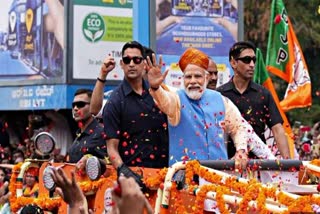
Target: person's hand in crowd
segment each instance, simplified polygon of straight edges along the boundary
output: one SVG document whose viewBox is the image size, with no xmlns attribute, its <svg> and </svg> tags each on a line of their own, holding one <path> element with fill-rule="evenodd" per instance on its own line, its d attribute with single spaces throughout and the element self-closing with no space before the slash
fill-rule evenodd
<svg viewBox="0 0 320 214">
<path fill-rule="evenodd" d="M 6 190 L 8 187 L 9 183 L 10 182 L 6 181 L 4 183 L 0 188 L 0 197 L 4 196 L 6 194 Z"/>
<path fill-rule="evenodd" d="M 128 178 L 130 177 L 134 179 L 137 184 L 139 185 L 142 190 L 142 191 L 146 191 L 147 189 L 146 185 L 144 184 L 142 180 L 142 176 L 137 173 L 133 171 L 127 166 L 124 164 L 123 164 L 117 168 L 117 175 L 120 176 L 124 176 Z"/>
<path fill-rule="evenodd" d="M 67 177 L 64 171 L 60 168 L 56 169 L 52 169 L 52 177 L 57 187 L 56 190 L 57 192 L 69 206 L 69 213 L 75 214 L 78 213 L 85 214 L 89 213 L 88 208 L 88 204 L 85 196 L 79 186 L 76 182 L 75 178 L 75 174 L 73 171 L 71 174 L 71 180 Z"/>
<path fill-rule="evenodd" d="M 8 193 L 0 197 L 0 205 L 4 205 L 5 203 L 9 202 L 9 197 L 10 199 L 11 194 L 9 191 Z"/>
<path fill-rule="evenodd" d="M 80 175 L 84 175 L 86 172 L 86 166 L 87 160 L 88 160 L 90 156 L 88 155 L 84 155 L 76 164 L 76 168 L 75 172 L 79 174 Z"/>
<path fill-rule="evenodd" d="M 246 152 L 242 149 L 238 150 L 232 159 L 236 160 L 235 161 L 235 170 L 240 172 L 244 172 L 242 171 L 246 170 L 248 161 L 248 156 Z"/>
<path fill-rule="evenodd" d="M 4 205 L 5 203 L 9 202 L 9 198 L 11 194 L 11 193 L 6 191 L 8 187 L 9 183 L 7 180 L 0 188 L 0 205 Z"/>
<path fill-rule="evenodd" d="M 133 213 L 142 214 L 145 208 L 148 214 L 152 214 L 153 212 L 152 208 L 148 201 L 140 189 L 140 187 L 133 178 L 126 178 L 121 175 L 118 181 L 121 188 L 121 193 L 117 192 L 116 187 L 112 192 L 112 196 L 115 203 L 113 210 L 113 213 Z M 57 192 L 69 206 L 69 213 L 76 214 L 89 214 L 92 212 L 88 210 L 88 204 L 85 196 L 76 182 L 74 172 L 71 173 L 71 180 L 67 177 L 64 171 L 60 168 L 52 170 L 52 176 L 55 183 L 57 187 L 56 190 Z"/>
<path fill-rule="evenodd" d="M 115 203 L 114 212 L 115 213 L 126 214 L 124 213 L 138 214 L 142 214 L 145 208 L 148 214 L 152 214 L 153 210 L 151 206 L 145 196 L 140 189 L 140 187 L 132 177 L 128 178 L 125 177 L 121 175 L 118 180 L 120 188 L 121 193 L 117 192 L 116 187 L 112 192 L 112 198 Z"/>
</svg>

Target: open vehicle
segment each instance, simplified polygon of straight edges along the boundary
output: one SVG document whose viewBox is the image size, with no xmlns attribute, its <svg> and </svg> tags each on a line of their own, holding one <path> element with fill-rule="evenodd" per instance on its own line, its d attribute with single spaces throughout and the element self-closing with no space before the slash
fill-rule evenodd
<svg viewBox="0 0 320 214">
<path fill-rule="evenodd" d="M 216 207 L 223 213 L 235 212 L 240 213 L 279 213 L 302 212 L 314 212 L 320 205 L 320 199 L 316 185 L 306 185 L 308 178 L 308 174 L 320 175 L 320 161 L 316 160 L 309 162 L 304 162 L 297 160 L 250 160 L 248 166 L 250 170 L 247 174 L 253 175 L 264 170 L 274 179 L 278 179 L 276 183 L 265 184 L 253 179 L 239 177 L 233 170 L 234 161 L 230 160 L 224 161 L 194 161 L 179 162 L 167 169 L 131 168 L 143 176 L 144 182 L 149 189 L 145 194 L 154 209 L 154 213 L 203 213 L 205 199 L 213 199 L 217 202 Z M 29 160 L 14 167 L 10 185 L 11 196 L 10 201 L 13 214 L 27 204 L 36 204 L 45 211 L 53 213 L 67 213 L 67 206 L 60 197 L 54 193 L 55 185 L 50 174 L 51 167 L 62 167 L 69 177 L 75 168 L 75 164 L 61 163 L 51 163 L 47 161 Z M 87 198 L 89 206 L 95 213 L 108 213 L 110 209 L 111 197 L 111 189 L 117 177 L 115 169 L 107 164 L 105 172 L 101 172 L 101 167 L 97 157 L 90 157 L 87 162 L 86 175 L 76 175 L 77 181 Z M 39 198 L 29 198 L 21 196 L 23 175 L 27 168 L 36 164 L 40 167 L 39 178 Z M 51 137 L 39 135 L 36 139 L 36 148 L 49 152 L 52 150 L 50 141 Z M 290 177 L 284 178 L 283 171 L 287 171 Z M 201 183 L 199 177 L 205 179 L 208 183 Z M 42 144 L 39 139 L 45 140 Z"/>
</svg>

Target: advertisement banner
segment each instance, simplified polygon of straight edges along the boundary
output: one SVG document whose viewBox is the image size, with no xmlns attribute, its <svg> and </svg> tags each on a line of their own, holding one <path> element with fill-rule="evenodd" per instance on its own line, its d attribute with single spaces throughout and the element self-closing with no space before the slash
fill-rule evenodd
<svg viewBox="0 0 320 214">
<path fill-rule="evenodd" d="M 72 80 L 95 80 L 99 73 L 103 61 L 105 57 L 110 56 L 114 57 L 116 62 L 116 67 L 108 76 L 108 80 L 122 80 L 124 76 L 119 61 L 121 58 L 121 50 L 124 43 L 132 40 L 132 1 L 128 0 L 94 0 L 90 1 L 78 0 L 73 0 L 73 53 L 73 71 Z"/>
<path fill-rule="evenodd" d="M 50 109 L 54 110 L 65 109 L 71 109 L 74 96 L 74 94 L 79 88 L 93 89 L 94 85 L 69 85 L 63 84 L 51 85 L 43 84 L 43 85 L 11 87 L 12 86 L 7 86 L 1 87 L 1 98 L 6 102 L 2 102 L 0 106 L 0 111 L 7 110 L 13 111 L 16 110 L 46 110 Z M 111 87 L 106 87 L 106 92 L 112 89 Z"/>
<path fill-rule="evenodd" d="M 9 15 L 8 21 L 9 20 L 8 24 L 9 28 L 7 40 L 7 48 L 11 50 L 14 50 L 16 47 L 17 43 L 17 39 L 16 24 L 17 16 L 15 11 L 11 11 Z M 1 43 L 1 49 L 4 49 L 5 47 L 4 34 L 6 32 L 2 32 L 1 35 L 2 36 Z"/>
<path fill-rule="evenodd" d="M 1 87 L 1 93 L 2 99 L 6 100 L 6 102 L 2 102 L 0 106 L 0 110 L 32 110 L 51 109 L 55 109 L 66 108 L 67 94 L 66 90 L 68 86 L 64 85 L 39 85 L 37 86 L 32 86 L 10 87 Z"/>
<path fill-rule="evenodd" d="M 214 60 L 217 64 L 219 72 L 218 77 L 218 86 L 228 81 L 232 74 L 232 70 L 229 65 L 228 52 L 233 43 L 237 41 L 238 35 L 238 6 L 237 1 L 215 0 L 161 0 L 156 2 L 156 53 L 162 55 L 166 64 L 166 69 L 170 69 L 166 81 L 167 84 L 178 88 L 182 88 L 182 73 L 177 65 L 180 55 L 189 47 L 197 48 L 204 52 Z"/>
<path fill-rule="evenodd" d="M 63 70 L 63 60 L 64 22 L 64 4 L 63 0 L 6 0 L 1 2 L 0 13 L 0 62 L 1 66 L 0 75 L 0 85 L 15 85 L 51 83 L 63 83 L 65 80 Z"/>
</svg>

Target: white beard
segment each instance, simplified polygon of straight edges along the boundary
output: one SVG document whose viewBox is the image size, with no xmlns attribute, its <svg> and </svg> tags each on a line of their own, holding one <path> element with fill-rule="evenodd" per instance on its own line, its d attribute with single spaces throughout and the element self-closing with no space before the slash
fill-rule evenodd
<svg viewBox="0 0 320 214">
<path fill-rule="evenodd" d="M 190 90 L 189 88 L 185 88 L 185 91 L 188 97 L 193 100 L 199 100 L 202 96 L 205 90 L 207 85 L 207 81 L 206 80 L 202 86 L 200 86 L 200 89 L 201 90 Z M 199 85 L 197 85 L 195 86 L 199 86 Z"/>
</svg>

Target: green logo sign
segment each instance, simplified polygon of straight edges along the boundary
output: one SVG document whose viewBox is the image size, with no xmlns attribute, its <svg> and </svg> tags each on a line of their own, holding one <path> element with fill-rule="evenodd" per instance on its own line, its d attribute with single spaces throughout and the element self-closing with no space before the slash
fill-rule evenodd
<svg viewBox="0 0 320 214">
<path fill-rule="evenodd" d="M 82 29 L 83 27 L 83 33 L 86 39 L 91 42 L 96 42 L 100 40 L 103 36 L 105 32 L 105 24 L 103 19 L 99 14 L 95 13 L 89 13 L 85 18 L 83 22 Z"/>
</svg>

